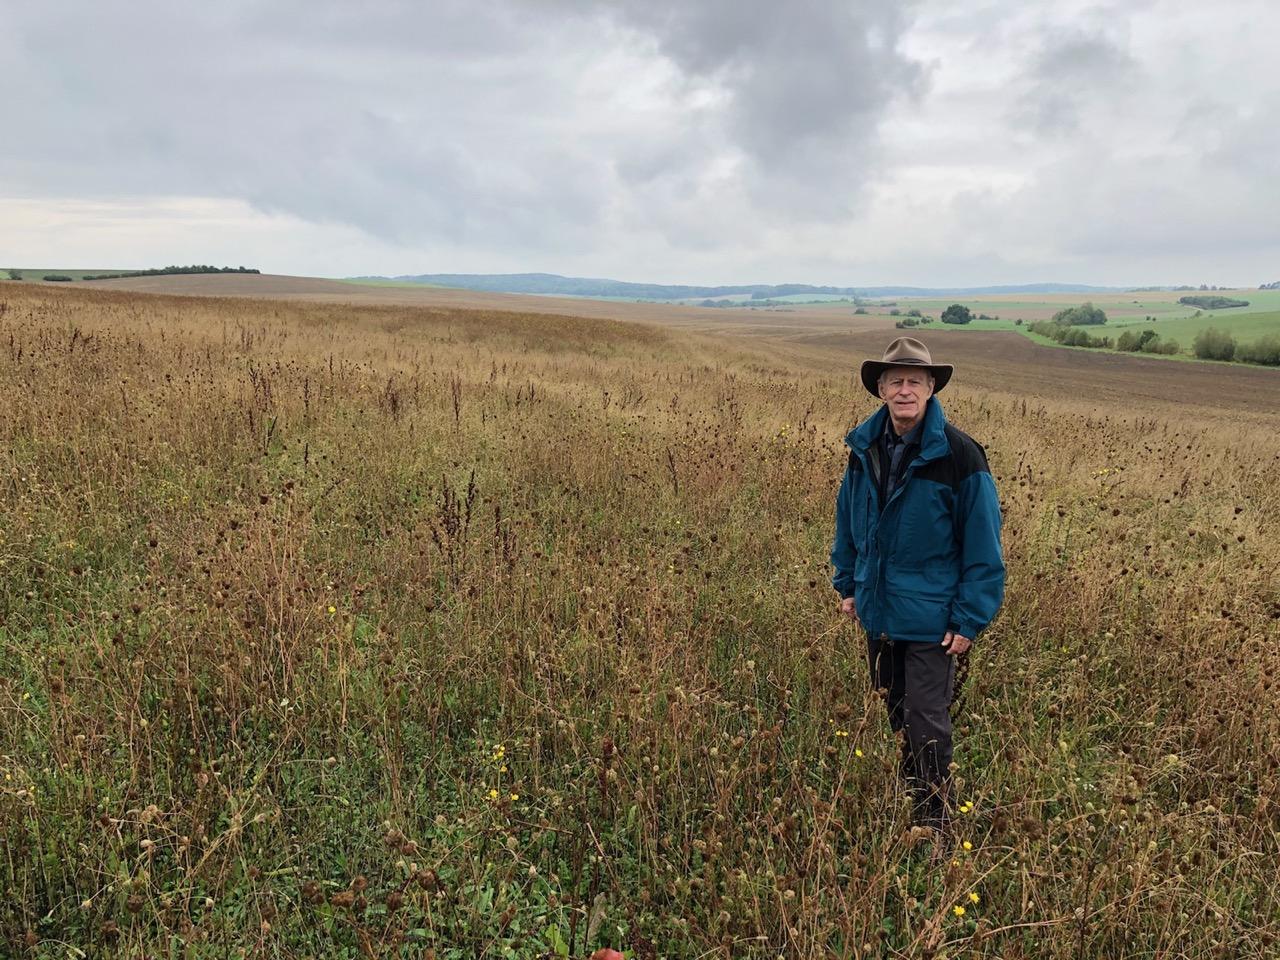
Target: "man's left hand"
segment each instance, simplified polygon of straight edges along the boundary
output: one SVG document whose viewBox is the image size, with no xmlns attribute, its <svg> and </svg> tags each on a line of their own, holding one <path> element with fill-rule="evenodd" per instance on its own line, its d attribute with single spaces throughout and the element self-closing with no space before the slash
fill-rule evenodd
<svg viewBox="0 0 1280 960">
<path fill-rule="evenodd" d="M 942 644 L 948 656 L 957 656 L 965 654 L 972 645 L 972 640 L 956 632 L 948 630 L 942 640 Z"/>
</svg>

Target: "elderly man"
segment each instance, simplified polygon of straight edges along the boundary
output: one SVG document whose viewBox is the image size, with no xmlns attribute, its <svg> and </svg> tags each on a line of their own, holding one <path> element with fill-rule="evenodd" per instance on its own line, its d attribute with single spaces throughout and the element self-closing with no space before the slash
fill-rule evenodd
<svg viewBox="0 0 1280 960">
<path fill-rule="evenodd" d="M 891 728 L 904 733 L 899 773 L 912 793 L 914 824 L 940 831 L 948 825 L 947 793 L 952 759 L 951 704 L 957 657 L 963 656 L 994 617 L 1002 601 L 1005 575 L 1001 549 L 999 501 L 982 446 L 947 421 L 937 397 L 951 379 L 953 366 L 933 363 L 927 347 L 915 338 L 894 339 L 880 361 L 868 360 L 861 367 L 862 384 L 885 405 L 847 435 L 848 465 L 838 494 L 832 562 L 841 611 L 866 631 L 872 684 L 885 693 Z"/>
</svg>

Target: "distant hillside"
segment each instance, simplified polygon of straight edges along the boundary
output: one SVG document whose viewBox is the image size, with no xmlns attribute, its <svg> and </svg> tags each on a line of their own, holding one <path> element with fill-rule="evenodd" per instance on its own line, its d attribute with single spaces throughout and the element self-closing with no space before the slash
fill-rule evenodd
<svg viewBox="0 0 1280 960">
<path fill-rule="evenodd" d="M 576 278 L 543 273 L 520 274 L 434 274 L 349 278 L 357 280 L 387 280 L 489 292 L 608 298 L 663 300 L 699 299 L 745 295 L 757 300 L 799 295 L 815 295 L 870 298 L 900 296 L 949 296 L 1033 293 L 1082 293 L 1105 292 L 1111 288 L 1074 284 L 1052 283 L 964 288 L 932 288 L 899 286 L 845 287 L 802 284 L 754 284 L 707 286 L 636 283 L 606 279 Z"/>
<path fill-rule="evenodd" d="M 25 281 L 32 282 L 54 280 L 66 282 L 102 280 L 175 275 L 242 273 L 240 274 L 260 274 L 259 269 L 243 267 L 218 267 L 210 265 L 191 265 L 187 266 L 172 265 L 161 268 L 96 270 L 72 269 L 1 268 L 0 278 L 6 278 L 13 281 Z"/>
<path fill-rule="evenodd" d="M 1018 285 L 998 285 L 975 287 L 950 287 L 932 288 L 901 286 L 858 287 L 858 295 L 865 297 L 925 297 L 1015 294 L 1037 294 L 1104 293 L 1117 291 L 1123 288 L 1065 283 L 1037 283 Z"/>
<path fill-rule="evenodd" d="M 760 298 L 801 293 L 829 294 L 835 296 L 854 296 L 857 292 L 849 288 L 825 287 L 798 284 L 778 285 L 754 284 L 710 286 L 651 284 L 591 278 L 575 278 L 543 273 L 521 274 L 428 274 L 391 277 L 361 277 L 352 279 L 371 280 L 386 279 L 487 292 L 518 293 L 566 296 L 667 300 L 745 295 Z"/>
</svg>

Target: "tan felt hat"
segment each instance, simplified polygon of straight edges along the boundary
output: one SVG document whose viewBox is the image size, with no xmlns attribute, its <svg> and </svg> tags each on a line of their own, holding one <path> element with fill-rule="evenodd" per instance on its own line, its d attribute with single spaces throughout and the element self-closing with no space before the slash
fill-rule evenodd
<svg viewBox="0 0 1280 960">
<path fill-rule="evenodd" d="M 879 399 L 878 381 L 883 371 L 895 367 L 921 366 L 929 370 L 935 378 L 933 394 L 940 393 L 949 381 L 954 369 L 951 364 L 933 364 L 929 350 L 923 342 L 910 337 L 899 337 L 888 345 L 881 360 L 865 360 L 861 367 L 861 379 L 867 390 Z"/>
</svg>

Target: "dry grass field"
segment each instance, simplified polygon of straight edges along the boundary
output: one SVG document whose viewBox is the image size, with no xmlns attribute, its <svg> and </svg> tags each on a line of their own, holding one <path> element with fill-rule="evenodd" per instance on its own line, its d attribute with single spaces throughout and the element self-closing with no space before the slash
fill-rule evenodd
<svg viewBox="0 0 1280 960">
<path fill-rule="evenodd" d="M 630 302 L 518 294 L 490 293 L 422 285 L 368 285 L 318 278 L 275 275 L 204 274 L 132 278 L 79 284 L 94 289 L 188 296 L 243 297 L 309 302 L 340 303 L 365 306 L 405 306 L 542 313 L 584 318 L 617 319 L 678 326 L 690 329 L 717 329 L 728 321 L 732 326 L 753 329 L 785 328 L 798 322 L 811 329 L 848 330 L 853 318 L 822 307 L 730 311 L 648 302 Z M 884 317 L 856 317 L 856 322 L 866 328 L 882 329 L 892 324 Z"/>
<path fill-rule="evenodd" d="M 1009 587 L 1004 612 L 975 650 L 957 714 L 958 844 L 938 865 L 909 846 L 891 739 L 852 628 L 836 618 L 826 559 L 846 429 L 874 407 L 855 385 L 853 358 L 880 350 L 893 330 L 829 326 L 764 312 L 744 330 L 722 330 L 723 313 L 696 310 L 664 326 L 455 303 L 349 301 L 163 296 L 17 285 L 0 292 L 0 954 L 18 957 L 583 957 L 608 944 L 637 957 L 1271 958 L 1280 938 L 1280 405 L 1272 372 L 1077 355 L 990 333 L 945 339 L 960 372 L 943 398 L 950 418 L 987 445 L 1004 504 Z M 652 305 L 590 305 L 632 321 Z"/>
<path fill-rule="evenodd" d="M 1280 425 L 1280 372 L 1263 368 L 1241 366 L 1225 379 L 1219 367 L 1186 363 L 1171 371 L 1166 360 L 1133 354 L 1087 353 L 1040 345 L 1014 332 L 941 329 L 895 331 L 889 314 L 854 315 L 848 306 L 794 304 L 785 308 L 731 311 L 647 302 L 637 303 L 490 293 L 431 287 L 366 286 L 316 278 L 231 274 L 132 278 L 81 285 L 104 289 L 191 296 L 249 297 L 358 306 L 397 306 L 530 313 L 633 321 L 698 333 L 725 334 L 767 341 L 756 348 L 771 356 L 785 355 L 807 369 L 841 375 L 864 356 L 879 355 L 891 337 L 910 333 L 932 342 L 939 357 L 955 363 L 980 388 L 1029 399 L 1066 403 L 1083 414 L 1133 416 L 1169 408 L 1180 421 L 1215 422 L 1225 410 L 1252 423 Z M 1079 302 L 1065 295 L 1045 295 L 1055 309 Z M 1144 294 L 1173 303 L 1179 293 Z"/>
</svg>

